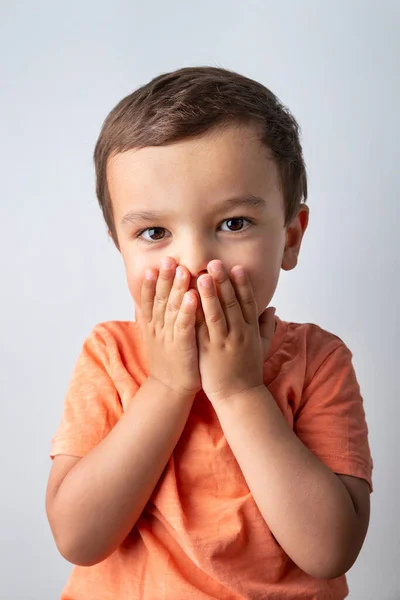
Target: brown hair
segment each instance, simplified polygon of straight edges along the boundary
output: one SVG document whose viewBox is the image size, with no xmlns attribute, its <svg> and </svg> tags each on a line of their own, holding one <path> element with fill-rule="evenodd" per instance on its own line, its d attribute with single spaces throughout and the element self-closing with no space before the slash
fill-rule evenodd
<svg viewBox="0 0 400 600">
<path fill-rule="evenodd" d="M 160 75 L 121 100 L 109 114 L 105 120 L 95 147 L 94 156 L 96 176 L 96 194 L 107 225 L 115 244 L 119 247 L 106 176 L 107 162 L 110 156 L 135 148 L 164 145 L 192 137 L 199 137 L 211 130 L 221 129 L 234 123 L 243 124 L 254 124 L 258 126 L 261 140 L 271 151 L 279 170 L 285 205 L 285 228 L 296 215 L 301 202 L 307 200 L 307 182 L 306 169 L 299 137 L 300 127 L 290 112 L 271 91 L 260 83 L 232 71 L 218 67 L 204 66 L 199 67 L 188 67 Z"/>
</svg>

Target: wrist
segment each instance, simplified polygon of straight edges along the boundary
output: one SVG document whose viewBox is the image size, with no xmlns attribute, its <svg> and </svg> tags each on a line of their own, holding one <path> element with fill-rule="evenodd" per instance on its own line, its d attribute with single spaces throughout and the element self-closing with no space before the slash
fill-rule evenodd
<svg viewBox="0 0 400 600">
<path fill-rule="evenodd" d="M 227 404 L 231 404 L 235 402 L 247 401 L 253 397 L 261 394 L 265 394 L 266 388 L 264 383 L 246 388 L 240 391 L 236 391 L 232 393 L 222 397 L 216 398 L 209 398 L 212 404 L 222 405 Z"/>
<path fill-rule="evenodd" d="M 197 393 L 197 392 L 179 389 L 177 389 L 170 387 L 166 384 L 153 376 L 149 376 L 147 380 L 148 384 L 152 387 L 159 392 L 163 393 L 168 396 L 168 397 L 177 401 L 188 402 L 193 401 Z"/>
</svg>

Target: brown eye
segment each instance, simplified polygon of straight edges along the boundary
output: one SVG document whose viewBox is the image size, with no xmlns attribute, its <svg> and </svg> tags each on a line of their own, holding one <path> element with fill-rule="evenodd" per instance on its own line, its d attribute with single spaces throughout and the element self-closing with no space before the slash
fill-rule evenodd
<svg viewBox="0 0 400 600">
<path fill-rule="evenodd" d="M 153 231 L 157 232 L 156 235 L 156 239 L 160 239 L 160 232 L 165 231 L 161 228 L 154 228 L 149 231 Z M 151 233 L 150 235 L 152 235 Z"/>
<path fill-rule="evenodd" d="M 156 227 L 154 228 L 148 228 L 140 232 L 139 237 L 143 238 L 146 241 L 158 241 L 164 238 L 160 236 L 160 232 L 165 232 L 165 229 L 160 227 Z M 148 231 L 150 238 L 150 240 L 145 237 L 143 237 L 143 235 L 146 231 L 146 234 Z M 150 237 L 154 235 L 152 232 L 157 232 L 154 237 L 156 238 Z"/>
<path fill-rule="evenodd" d="M 236 218 L 232 218 L 226 219 L 222 222 L 228 224 L 228 229 L 224 229 L 222 230 L 226 232 L 226 231 L 234 233 L 236 232 L 239 233 L 246 230 L 249 226 L 245 228 L 243 228 L 244 222 L 245 222 L 249 223 L 250 227 L 252 225 L 252 221 L 249 219 L 242 217 L 234 217 Z"/>
<path fill-rule="evenodd" d="M 239 231 L 242 225 L 243 227 L 243 223 L 244 219 L 242 218 L 235 218 L 227 220 L 228 226 L 229 228 L 233 227 L 231 228 L 235 231 L 237 231 L 239 227 Z M 233 226 L 231 225 L 233 222 Z"/>
<path fill-rule="evenodd" d="M 218 230 L 230 233 L 244 233 L 255 224 L 252 219 L 244 217 L 234 217 L 232 218 L 226 219 L 218 226 Z M 168 237 L 164 234 L 169 231 L 162 227 L 148 227 L 135 234 L 135 238 L 142 242 L 149 244 L 155 244 L 159 241 L 162 241 Z M 222 229 L 221 227 L 224 223 L 228 223 L 228 229 Z M 247 224 L 248 226 L 242 227 Z"/>
</svg>

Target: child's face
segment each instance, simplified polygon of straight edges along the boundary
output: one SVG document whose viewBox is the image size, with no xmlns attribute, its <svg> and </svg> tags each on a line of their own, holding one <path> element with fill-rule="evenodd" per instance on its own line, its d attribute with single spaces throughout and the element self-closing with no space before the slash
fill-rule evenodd
<svg viewBox="0 0 400 600">
<path fill-rule="evenodd" d="M 288 228 L 284 229 L 284 201 L 279 185 L 278 170 L 266 147 L 260 143 L 253 128 L 233 126 L 219 135 L 213 132 L 202 138 L 196 138 L 161 147 L 148 147 L 118 154 L 108 161 L 107 177 L 120 249 L 124 261 L 129 289 L 135 305 L 140 305 L 141 284 L 146 268 L 160 269 L 161 258 L 169 256 L 187 268 L 191 274 L 190 288 L 197 289 L 197 279 L 212 259 L 220 259 L 228 271 L 234 266 L 241 265 L 246 269 L 253 287 L 259 314 L 268 306 L 275 292 L 281 268 L 288 270 L 295 268 L 302 238 L 308 221 L 308 207 L 304 205 Z M 226 200 L 250 195 L 260 197 L 266 203 L 258 208 L 243 206 L 219 208 Z M 123 219 L 129 212 L 154 211 L 151 220 Z M 139 238 L 135 236 L 148 227 Z"/>
</svg>

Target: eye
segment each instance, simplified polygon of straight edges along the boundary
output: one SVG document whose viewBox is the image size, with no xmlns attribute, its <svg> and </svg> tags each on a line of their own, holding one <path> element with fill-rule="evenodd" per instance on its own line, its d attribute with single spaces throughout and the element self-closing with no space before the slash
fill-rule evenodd
<svg viewBox="0 0 400 600">
<path fill-rule="evenodd" d="M 165 228 L 159 227 L 151 227 L 140 231 L 135 237 L 139 238 L 139 239 L 148 243 L 153 243 L 161 240 L 165 238 L 159 236 L 159 232 L 161 231 L 165 231 Z M 156 239 L 147 239 L 142 235 L 146 232 L 155 232 L 153 231 L 157 232 L 156 237 Z"/>
<path fill-rule="evenodd" d="M 243 217 L 234 217 L 232 218 L 226 219 L 222 222 L 232 223 L 236 223 L 236 225 L 239 221 L 239 226 L 244 223 L 242 222 L 245 221 L 246 221 L 252 224 L 252 221 Z M 243 231 L 243 229 L 239 229 L 239 230 L 234 226 L 235 228 L 232 230 L 230 229 L 227 231 L 236 232 L 240 233 L 239 232 Z M 231 227 L 231 225 L 228 226 Z"/>
<path fill-rule="evenodd" d="M 135 234 L 135 238 L 139 239 L 139 240 L 149 244 L 154 244 L 165 239 L 165 236 L 160 234 L 168 230 L 162 227 L 150 227 L 142 230 Z M 221 222 L 221 224 L 219 227 L 224 223 L 230 223 L 229 227 L 233 227 L 233 229 L 223 230 L 221 231 L 239 234 L 246 231 L 250 227 L 243 228 L 243 222 L 246 221 L 252 226 L 254 224 L 253 220 L 248 218 L 242 217 L 232 217 Z M 144 234 L 148 232 L 150 239 L 144 237 Z"/>
</svg>

